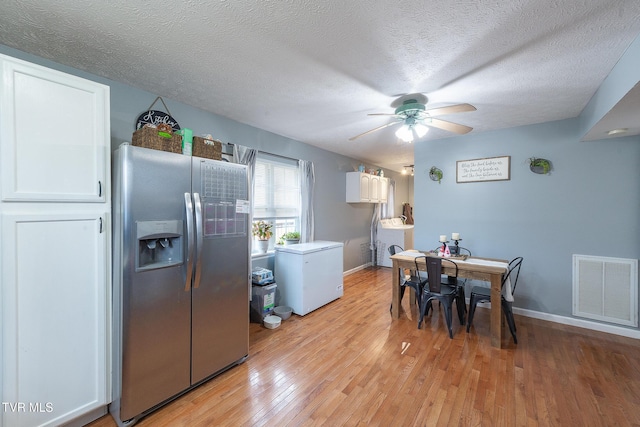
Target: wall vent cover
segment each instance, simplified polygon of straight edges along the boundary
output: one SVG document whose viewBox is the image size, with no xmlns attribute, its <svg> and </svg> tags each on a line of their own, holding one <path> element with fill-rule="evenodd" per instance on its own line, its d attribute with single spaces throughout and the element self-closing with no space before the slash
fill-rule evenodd
<svg viewBox="0 0 640 427">
<path fill-rule="evenodd" d="M 586 318 L 629 326 L 638 326 L 638 260 L 604 257 L 598 257 L 573 254 L 573 315 Z"/>
</svg>

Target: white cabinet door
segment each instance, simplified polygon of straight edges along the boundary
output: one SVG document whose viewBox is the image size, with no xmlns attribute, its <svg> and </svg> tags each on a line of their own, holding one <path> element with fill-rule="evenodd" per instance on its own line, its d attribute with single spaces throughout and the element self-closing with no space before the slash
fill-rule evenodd
<svg viewBox="0 0 640 427">
<path fill-rule="evenodd" d="M 94 82 L 5 56 L 0 54 L 0 148 L 2 152 L 0 163 L 2 201 L 36 201 L 105 202 L 110 197 L 106 192 L 109 176 L 110 145 L 109 136 L 109 87 Z"/>
<path fill-rule="evenodd" d="M 377 203 L 380 201 L 380 177 L 375 175 L 371 175 L 370 178 L 370 202 Z"/>
<path fill-rule="evenodd" d="M 380 182 L 381 178 L 379 176 L 358 172 L 348 172 L 346 175 L 346 202 L 351 203 L 363 202 L 370 203 L 378 203 L 380 196 Z"/>
<path fill-rule="evenodd" d="M 107 212 L 97 213 L 93 212 L 57 213 L 44 215 L 15 213 L 2 215 L 1 229 L 2 235 L 1 292 L 0 296 L 2 315 L 2 398 L 4 409 L 1 413 L 3 426 L 57 426 L 108 404 L 109 386 L 107 372 L 110 308 L 109 272 L 110 258 L 108 254 L 109 217 Z"/>
<path fill-rule="evenodd" d="M 389 180 L 388 178 L 380 177 L 380 182 L 379 187 L 380 185 L 379 198 L 379 202 L 382 203 L 387 203 L 388 201 Z"/>
<path fill-rule="evenodd" d="M 370 201 L 371 197 L 371 176 L 367 174 L 360 174 L 360 201 Z"/>
</svg>

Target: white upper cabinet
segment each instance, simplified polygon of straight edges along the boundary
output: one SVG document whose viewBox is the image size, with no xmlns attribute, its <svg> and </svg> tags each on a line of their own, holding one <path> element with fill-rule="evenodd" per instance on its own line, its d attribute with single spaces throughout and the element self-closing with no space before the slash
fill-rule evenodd
<svg viewBox="0 0 640 427">
<path fill-rule="evenodd" d="M 360 202 L 369 203 L 386 203 L 388 190 L 388 179 L 375 175 L 359 172 L 348 172 L 346 175 L 346 202 L 351 203 L 356 203 Z"/>
<path fill-rule="evenodd" d="M 0 142 L 3 155 L 1 161 L 2 201 L 106 202 L 109 196 L 105 193 L 108 186 L 110 146 L 109 87 L 101 84 L 5 56 L 0 54 Z"/>
<path fill-rule="evenodd" d="M 389 183 L 389 178 L 380 177 L 379 189 L 379 202 L 382 203 L 387 203 L 388 199 Z"/>
</svg>

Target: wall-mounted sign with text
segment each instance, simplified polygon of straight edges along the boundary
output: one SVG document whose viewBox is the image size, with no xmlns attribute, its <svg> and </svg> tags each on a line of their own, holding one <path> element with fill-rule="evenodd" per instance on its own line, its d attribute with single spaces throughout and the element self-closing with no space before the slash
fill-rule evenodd
<svg viewBox="0 0 640 427">
<path fill-rule="evenodd" d="M 167 113 L 161 111 L 155 110 L 149 110 L 139 115 L 137 119 L 136 124 L 136 130 L 142 128 L 146 124 L 151 124 L 156 126 L 160 124 L 165 124 L 170 125 L 173 131 L 177 131 L 181 129 L 179 125 L 176 120 Z"/>
<path fill-rule="evenodd" d="M 136 122 L 135 129 L 137 130 L 143 127 L 147 124 L 157 126 L 161 124 L 165 124 L 170 126 L 174 132 L 180 130 L 181 128 L 177 121 L 172 117 L 167 106 L 162 98 L 158 96 L 149 107 L 148 110 L 139 115 Z M 158 100 L 162 103 L 166 111 L 166 112 L 152 109 L 155 104 Z"/>
<path fill-rule="evenodd" d="M 478 182 L 510 180 L 510 156 L 504 156 L 500 157 L 495 157 L 456 161 L 456 183 Z"/>
</svg>

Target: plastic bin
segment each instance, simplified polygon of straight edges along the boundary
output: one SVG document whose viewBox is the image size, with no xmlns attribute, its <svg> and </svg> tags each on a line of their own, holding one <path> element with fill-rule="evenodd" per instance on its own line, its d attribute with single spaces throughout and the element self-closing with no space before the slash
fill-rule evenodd
<svg viewBox="0 0 640 427">
<path fill-rule="evenodd" d="M 252 270 L 252 283 L 259 285 L 271 284 L 274 280 L 272 271 L 264 268 L 257 267 Z"/>
<path fill-rule="evenodd" d="M 275 283 L 260 286 L 258 285 L 252 285 L 252 298 L 250 306 L 250 318 L 252 322 L 258 323 L 262 323 L 265 317 L 272 314 L 276 303 L 276 296 L 277 284 Z"/>
</svg>

